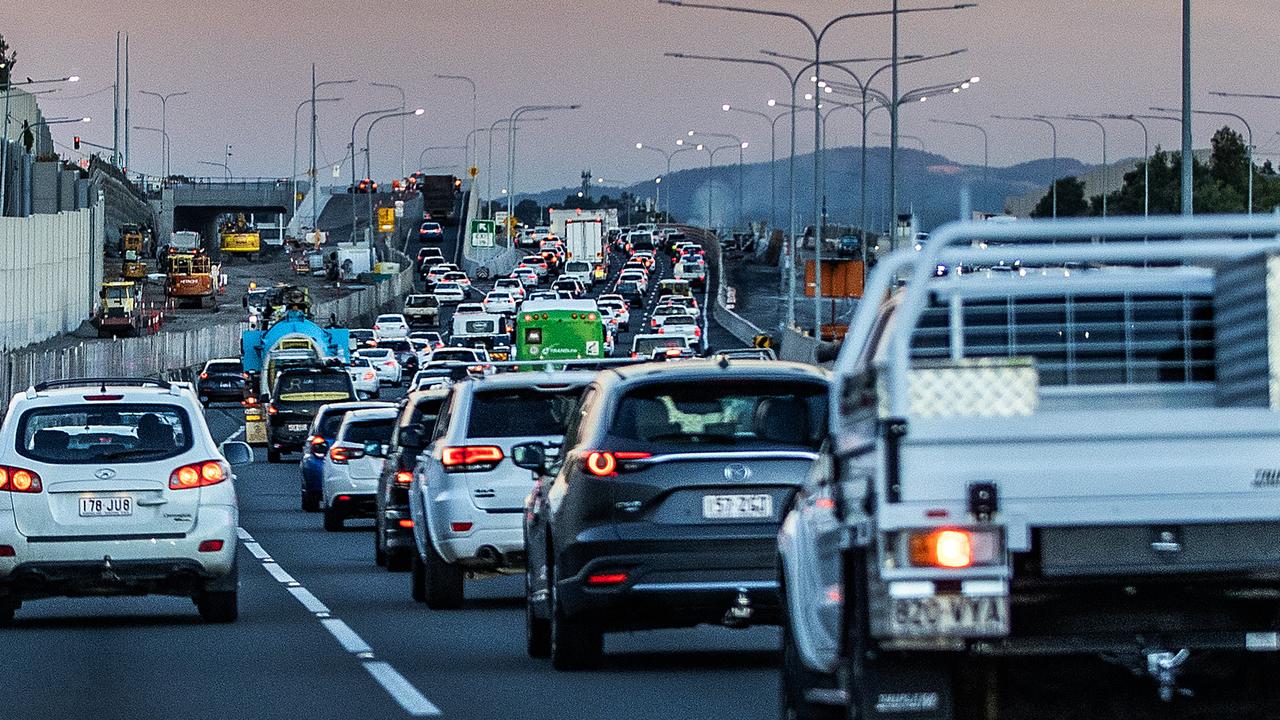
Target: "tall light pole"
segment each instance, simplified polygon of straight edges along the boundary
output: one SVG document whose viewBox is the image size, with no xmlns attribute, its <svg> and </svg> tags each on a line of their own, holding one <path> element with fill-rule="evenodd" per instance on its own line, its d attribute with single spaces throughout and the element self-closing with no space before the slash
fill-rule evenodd
<svg viewBox="0 0 1280 720">
<path fill-rule="evenodd" d="M 776 127 L 777 121 L 790 115 L 790 111 L 780 113 L 775 116 L 771 117 L 765 113 L 748 109 L 736 107 L 726 103 L 722 105 L 722 110 L 726 112 L 737 112 L 763 118 L 770 126 L 770 188 L 771 192 L 770 215 L 770 228 L 776 227 L 776 174 L 775 170 L 776 162 Z"/>
<path fill-rule="evenodd" d="M 299 117 L 300 112 L 303 107 L 314 102 L 335 102 L 341 100 L 341 98 L 320 98 L 313 100 L 309 98 L 299 103 L 295 111 L 295 117 L 293 129 L 293 155 L 291 175 L 291 181 L 293 193 L 293 215 L 296 216 L 298 207 L 297 190 L 297 180 L 298 176 L 297 169 L 297 148 Z"/>
<path fill-rule="evenodd" d="M 140 94 L 154 97 L 160 100 L 162 107 L 162 120 L 161 124 L 162 142 L 162 175 L 167 179 L 170 174 L 170 168 L 168 162 L 168 158 L 170 153 L 169 142 L 167 131 L 167 102 L 170 98 L 182 96 L 190 94 L 189 91 L 178 91 L 165 94 L 151 91 L 139 90 Z"/>
<path fill-rule="evenodd" d="M 570 110 L 576 110 L 580 108 L 580 103 L 570 105 L 529 105 L 518 107 L 513 111 L 508 119 L 508 167 L 507 180 L 508 228 L 512 227 L 510 223 L 514 216 L 514 202 L 515 188 L 514 184 L 515 162 L 515 130 L 517 122 L 524 113 L 535 112 Z M 509 229 L 508 234 L 508 240 L 510 240 L 511 234 Z"/>
<path fill-rule="evenodd" d="M 435 74 L 434 79 L 459 81 L 467 83 L 470 87 L 471 91 L 471 118 L 472 134 L 479 132 L 477 121 L 477 86 L 473 79 L 467 76 L 459 75 Z M 476 147 L 470 159 L 471 167 L 478 166 L 478 147 Z"/>
<path fill-rule="evenodd" d="M 1191 0 L 1182 0 L 1182 105 L 1181 110 L 1182 130 L 1181 145 L 1182 149 L 1181 178 L 1181 214 L 1189 216 L 1193 214 L 1193 179 L 1194 157 L 1192 133 L 1192 85 Z"/>
<path fill-rule="evenodd" d="M 468 150 L 467 146 L 449 145 L 425 146 L 421 151 L 416 163 L 415 170 L 421 167 L 424 161 L 424 157 L 426 153 L 431 151 L 452 150 L 464 150 L 464 166 L 467 162 L 466 150 Z"/>
<path fill-rule="evenodd" d="M 400 104 L 398 108 L 401 113 L 400 117 L 400 134 L 401 146 L 400 150 L 401 170 L 400 177 L 406 177 L 407 173 L 406 169 L 405 146 L 405 117 L 406 97 L 403 87 L 394 84 L 377 82 L 371 82 L 370 86 L 397 90 L 400 96 Z"/>
<path fill-rule="evenodd" d="M 486 216 L 491 220 L 493 215 L 492 202 L 493 202 L 492 185 L 493 174 L 492 170 L 493 150 L 493 137 L 499 125 L 504 125 L 509 122 L 509 118 L 500 118 L 493 123 L 487 131 L 488 135 L 488 148 L 486 160 L 486 190 L 485 194 Z M 529 118 L 521 118 L 524 123 L 544 121 L 548 118 L 543 117 Z"/>
<path fill-rule="evenodd" d="M 1253 158 L 1254 146 L 1252 130 L 1250 125 L 1244 117 L 1236 113 L 1223 111 L 1193 110 L 1194 114 L 1210 116 L 1230 117 L 1240 121 L 1246 129 L 1247 135 L 1247 156 L 1248 164 L 1247 181 L 1248 209 L 1247 214 L 1253 214 Z M 1170 112 L 1167 108 L 1153 108 L 1151 110 L 1159 112 Z"/>
<path fill-rule="evenodd" d="M 231 174 L 229 162 L 202 161 L 197 161 L 197 164 L 223 168 L 224 170 L 224 175 L 227 180 L 230 180 Z"/>
<path fill-rule="evenodd" d="M 1054 174 L 1051 184 L 1052 210 L 1052 217 L 1057 219 L 1058 206 L 1057 199 L 1057 188 L 1059 171 L 1057 145 L 1057 127 L 1052 121 L 1041 117 L 1025 116 L 1014 116 L 992 115 L 995 119 L 1024 121 L 1041 123 L 1049 126 L 1052 134 L 1052 150 Z"/>
<path fill-rule="evenodd" d="M 0 133 L 0 174 L 0 216 L 4 216 L 7 212 L 7 178 L 9 137 L 10 101 L 13 94 L 14 84 L 11 70 L 7 68 L 7 61 L 0 61 L 0 69 L 5 69 L 5 75 L 6 81 L 4 89 L 5 102 L 4 107 L 3 129 Z M 70 82 L 78 82 L 81 77 L 73 75 L 54 79 L 28 80 L 24 83 L 16 83 L 20 85 L 27 85 Z"/>
<path fill-rule="evenodd" d="M 1109 188 L 1110 174 L 1107 152 L 1107 135 L 1105 125 L 1095 118 L 1080 115 L 1060 116 L 1052 116 L 1047 115 L 1039 117 L 1050 120 L 1085 122 L 1095 125 L 1102 131 L 1102 147 L 1103 181 L 1104 189 L 1102 195 L 1102 217 L 1108 217 L 1108 201 L 1107 197 Z"/>
<path fill-rule="evenodd" d="M 689 131 L 688 136 L 693 137 L 697 136 L 733 140 L 739 151 L 737 215 L 735 222 L 735 228 L 742 222 L 743 162 L 743 151 L 748 147 L 748 143 L 738 136 L 730 133 L 718 133 L 694 131 Z M 713 181 L 709 175 L 708 180 L 710 193 L 712 191 Z"/>
<path fill-rule="evenodd" d="M 1150 215 L 1149 170 L 1150 157 L 1149 146 L 1149 134 L 1147 126 L 1140 116 L 1130 114 L 1126 115 L 1120 114 L 1106 114 L 1098 117 L 1102 119 L 1121 120 L 1128 120 L 1138 124 L 1142 131 L 1144 144 L 1143 157 L 1144 217 Z"/>
<path fill-rule="evenodd" d="M 899 139 L 911 140 L 918 143 L 922 152 L 927 152 L 927 148 L 923 139 L 919 136 L 901 133 L 898 134 Z M 874 137 L 889 139 L 892 137 L 890 133 L 873 133 Z"/>
<path fill-rule="evenodd" d="M 351 185 L 350 192 L 354 194 L 357 188 L 356 171 L 357 160 L 356 156 L 357 150 L 355 140 L 355 134 L 358 125 L 363 119 L 394 112 L 396 108 L 389 108 L 365 112 L 358 116 L 352 125 L 350 146 L 351 154 Z M 355 242 L 357 215 L 355 207 L 355 199 L 353 196 L 351 204 L 351 242 Z M 313 103 L 313 117 L 315 112 Z M 372 185 L 369 190 L 372 194 Z"/>
<path fill-rule="evenodd" d="M 310 139 L 310 160 L 308 172 L 309 187 L 308 192 L 311 198 L 312 222 L 313 229 L 318 222 L 318 181 L 317 158 L 317 125 L 318 121 L 317 104 L 317 91 L 321 88 L 328 86 L 354 84 L 354 79 L 321 82 L 317 83 L 316 76 L 316 67 L 313 62 L 311 68 Z M 353 164 L 352 170 L 354 176 L 354 148 L 351 160 Z M 354 138 L 352 144 L 354 146 Z"/>
<path fill-rule="evenodd" d="M 887 15 L 892 15 L 894 19 L 894 50 L 893 54 L 896 96 L 897 50 L 897 19 L 901 13 L 924 12 L 975 7 L 973 3 L 956 4 L 952 6 L 899 9 L 897 0 L 894 0 L 892 10 L 848 13 L 835 17 L 819 28 L 797 14 L 773 10 L 677 0 L 659 0 L 660 4 L 773 17 L 791 20 L 801 25 L 808 33 L 813 45 L 813 75 L 810 79 L 815 83 L 820 82 L 822 68 L 821 45 L 826 35 L 833 27 L 849 19 Z M 820 245 L 822 241 L 822 223 L 821 202 L 817 192 L 820 181 L 820 171 L 821 115 L 817 108 L 821 92 L 813 92 L 814 116 L 814 172 L 813 181 L 814 193 L 813 212 L 816 244 Z M 894 131 L 896 136 L 896 117 Z"/>
<path fill-rule="evenodd" d="M 984 160 L 983 164 L 984 168 L 983 177 L 984 183 L 988 181 L 989 177 L 989 137 L 987 129 L 983 126 L 978 124 L 958 121 L 937 119 L 930 119 L 930 122 L 937 124 L 949 125 L 969 128 L 978 130 L 981 134 L 983 139 L 983 156 Z"/>
<path fill-rule="evenodd" d="M 660 178 L 665 179 L 671 172 L 671 167 L 674 156 L 682 152 L 691 151 L 695 149 L 691 146 L 681 146 L 672 151 L 666 151 L 653 145 L 649 145 L 641 142 L 637 142 L 634 147 L 639 150 L 648 150 L 658 153 L 663 156 L 666 162 L 666 171 Z M 667 198 L 666 213 L 669 218 L 670 215 L 669 205 L 670 195 L 670 190 L 668 190 Z M 659 201 L 659 206 L 658 210 L 661 214 L 662 209 Z M 661 190 L 659 183 L 658 192 L 660 196 Z M 660 202 L 661 197 L 657 198 Z"/>
<path fill-rule="evenodd" d="M 374 118 L 366 128 L 366 144 L 365 148 L 366 158 L 366 176 L 371 178 L 371 138 L 374 127 L 383 120 L 402 118 L 410 116 L 422 116 L 425 112 L 425 108 L 418 108 L 411 111 L 405 111 L 391 112 Z M 368 207 L 370 228 L 374 228 L 373 207 L 373 195 L 372 188 L 370 188 Z"/>
<path fill-rule="evenodd" d="M 131 129 L 140 131 L 155 132 L 161 135 L 162 145 L 161 172 L 164 178 L 169 177 L 168 173 L 164 170 L 168 165 L 168 161 L 164 154 L 167 152 L 168 142 L 167 133 L 161 128 L 150 126 L 144 126 L 134 125 Z"/>
</svg>

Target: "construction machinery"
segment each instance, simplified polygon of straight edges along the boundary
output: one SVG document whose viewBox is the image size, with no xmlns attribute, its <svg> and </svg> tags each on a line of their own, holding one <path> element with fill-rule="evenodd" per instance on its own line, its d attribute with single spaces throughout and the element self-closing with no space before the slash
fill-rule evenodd
<svg viewBox="0 0 1280 720">
<path fill-rule="evenodd" d="M 142 308 L 142 288 L 140 284 L 130 280 L 105 282 L 101 286 L 99 293 L 100 302 L 96 311 L 94 321 L 99 337 L 132 336 L 140 334 L 144 324 Z"/>
<path fill-rule="evenodd" d="M 166 285 L 166 295 L 179 306 L 202 308 L 216 308 L 216 290 L 215 275 L 210 258 L 201 252 L 191 253 L 172 252 L 165 257 Z"/>
<path fill-rule="evenodd" d="M 147 274 L 147 266 L 143 259 L 144 251 L 145 237 L 141 226 L 129 224 L 121 226 L 121 244 L 123 260 L 121 274 L 125 279 L 136 280 L 145 278 Z"/>
<path fill-rule="evenodd" d="M 258 230 L 246 220 L 244 214 L 237 214 L 234 219 L 222 224 L 219 232 L 220 250 L 228 256 L 237 255 L 246 257 L 251 262 L 258 258 L 261 252 L 261 236 Z"/>
</svg>

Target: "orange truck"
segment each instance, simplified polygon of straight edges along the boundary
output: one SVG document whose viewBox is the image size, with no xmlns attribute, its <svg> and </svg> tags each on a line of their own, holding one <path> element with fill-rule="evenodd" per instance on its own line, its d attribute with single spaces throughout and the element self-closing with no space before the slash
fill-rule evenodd
<svg viewBox="0 0 1280 720">
<path fill-rule="evenodd" d="M 202 253 L 171 253 L 166 258 L 167 269 L 166 295 L 179 306 L 216 309 L 216 282 L 210 258 Z"/>
</svg>

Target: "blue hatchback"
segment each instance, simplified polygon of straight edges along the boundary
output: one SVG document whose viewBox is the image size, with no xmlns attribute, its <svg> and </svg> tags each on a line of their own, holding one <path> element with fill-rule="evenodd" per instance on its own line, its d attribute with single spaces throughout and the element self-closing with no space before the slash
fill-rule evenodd
<svg viewBox="0 0 1280 720">
<path fill-rule="evenodd" d="M 324 458 L 336 436 L 345 414 L 353 410 L 383 407 L 395 407 L 395 403 L 381 402 L 342 402 L 322 406 L 317 413 L 310 427 L 303 448 L 300 462 L 301 480 L 301 509 L 307 512 L 319 512 L 322 493 L 323 467 Z"/>
</svg>

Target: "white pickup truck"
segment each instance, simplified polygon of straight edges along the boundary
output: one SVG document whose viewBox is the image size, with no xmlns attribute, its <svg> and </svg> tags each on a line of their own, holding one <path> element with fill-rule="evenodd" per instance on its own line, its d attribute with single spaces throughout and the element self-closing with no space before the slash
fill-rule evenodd
<svg viewBox="0 0 1280 720">
<path fill-rule="evenodd" d="M 1193 693 L 1199 662 L 1274 663 L 1280 644 L 1280 245 L 1280 217 L 1256 217 L 955 224 L 936 231 L 920 252 L 905 251 L 881 260 L 862 304 L 836 363 L 828 444 L 781 527 L 779 549 L 788 618 L 784 631 L 783 689 L 784 717 L 934 720 L 999 716 L 1001 680 L 1027 662 L 1106 661 L 1146 677 L 1164 701 Z"/>
</svg>

